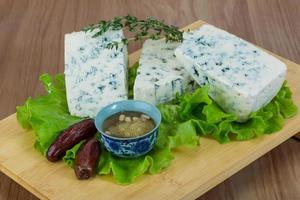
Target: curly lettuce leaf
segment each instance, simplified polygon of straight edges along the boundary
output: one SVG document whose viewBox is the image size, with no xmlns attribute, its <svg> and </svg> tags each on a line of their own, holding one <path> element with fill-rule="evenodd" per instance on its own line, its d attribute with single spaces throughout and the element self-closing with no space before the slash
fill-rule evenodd
<svg viewBox="0 0 300 200">
<path fill-rule="evenodd" d="M 290 89 L 287 85 L 287 82 L 285 81 L 282 87 L 282 88 L 276 96 L 274 100 L 275 101 L 278 103 L 279 108 L 281 115 L 285 118 L 290 118 L 297 114 L 297 106 L 293 103 L 292 98 L 292 93 Z"/>
<path fill-rule="evenodd" d="M 208 86 L 205 86 L 196 90 L 193 94 L 186 94 L 178 99 L 178 105 L 170 104 L 165 104 L 161 107 L 165 109 L 161 111 L 163 118 L 169 122 L 176 123 L 177 125 L 188 122 L 191 119 L 194 128 L 198 134 L 211 137 L 222 143 L 228 142 L 232 140 L 248 140 L 266 134 L 274 133 L 283 128 L 284 120 L 293 116 L 297 113 L 297 107 L 292 100 L 292 94 L 285 81 L 282 87 L 274 99 L 269 104 L 257 111 L 251 114 L 249 120 L 243 123 L 239 123 L 234 115 L 224 112 L 208 95 Z M 190 132 L 193 132 L 191 127 Z M 179 118 L 175 117 L 179 115 Z"/>
<path fill-rule="evenodd" d="M 86 140 L 83 140 L 77 144 L 72 148 L 66 151 L 66 155 L 63 157 L 63 161 L 70 167 L 72 168 L 74 167 L 74 163 L 76 155 L 81 146 L 85 141 Z"/>
<path fill-rule="evenodd" d="M 292 100 L 292 94 L 285 82 L 281 89 L 277 95 L 268 105 L 251 115 L 249 120 L 243 124 L 236 121 L 236 117 L 223 111 L 208 95 L 208 86 L 200 88 L 191 94 L 187 93 L 183 96 L 179 96 L 173 101 L 169 103 L 159 105 L 158 107 L 162 115 L 162 123 L 160 127 L 157 142 L 152 151 L 145 155 L 138 158 L 128 159 L 116 157 L 106 151 L 102 145 L 102 154 L 97 169 L 98 175 L 112 175 L 118 184 L 130 184 L 145 173 L 154 174 L 158 173 L 169 166 L 174 158 L 172 150 L 178 147 L 182 146 L 190 148 L 196 148 L 199 144 L 199 136 L 210 137 L 216 139 L 221 143 L 228 142 L 232 140 L 246 140 L 254 138 L 264 134 L 269 134 L 278 131 L 283 127 L 284 119 L 294 116 L 297 112 L 297 108 Z M 45 96 L 38 97 L 34 99 L 30 98 L 26 101 L 24 105 L 17 107 L 17 118 L 22 127 L 33 130 L 37 137 L 35 147 L 45 155 L 49 146 L 55 139 L 61 131 L 80 120 L 78 117 L 71 116 L 68 111 L 65 89 L 64 77 L 60 74 L 54 78 L 47 74 L 43 74 L 40 78 L 47 92 Z M 63 159 L 68 166 L 73 167 L 76 155 L 83 141 L 68 151 Z M 138 64 L 129 69 L 129 93 L 133 94 L 133 86 Z"/>
<path fill-rule="evenodd" d="M 116 182 L 119 184 L 125 185 L 134 182 L 136 178 L 146 173 L 155 174 L 160 172 L 171 164 L 171 160 L 174 158 L 168 148 L 160 149 L 154 148 L 151 152 L 144 156 L 129 159 L 116 157 L 106 151 L 104 151 L 101 157 L 99 164 L 98 170 L 98 174 L 103 175 L 108 175 L 112 174 Z"/>
<path fill-rule="evenodd" d="M 67 104 L 64 77 L 61 73 L 54 78 L 48 74 L 44 74 L 40 76 L 40 80 L 44 86 L 47 93 L 45 96 L 41 96 L 34 99 L 30 98 L 26 101 L 24 105 L 16 107 L 17 113 L 17 119 L 23 128 L 29 129 L 33 129 L 33 130 L 37 137 L 36 141 L 35 146 L 43 155 L 45 155 L 49 147 L 57 137 L 61 131 L 80 120 L 80 118 L 69 115 Z"/>
</svg>

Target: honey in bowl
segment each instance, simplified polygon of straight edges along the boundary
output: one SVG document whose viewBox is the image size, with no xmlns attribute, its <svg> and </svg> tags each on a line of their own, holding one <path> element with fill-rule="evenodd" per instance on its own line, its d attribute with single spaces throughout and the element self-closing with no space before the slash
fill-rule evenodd
<svg viewBox="0 0 300 200">
<path fill-rule="evenodd" d="M 140 112 L 128 111 L 125 112 L 121 112 L 113 115 L 104 121 L 103 125 L 103 129 L 106 134 L 114 137 L 123 138 L 132 138 L 141 136 L 146 134 L 155 128 L 155 124 L 152 118 L 145 114 Z"/>
</svg>

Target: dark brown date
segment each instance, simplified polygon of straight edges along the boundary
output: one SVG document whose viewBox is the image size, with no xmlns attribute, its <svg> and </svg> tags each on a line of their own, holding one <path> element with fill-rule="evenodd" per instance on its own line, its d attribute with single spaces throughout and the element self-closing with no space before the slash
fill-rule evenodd
<svg viewBox="0 0 300 200">
<path fill-rule="evenodd" d="M 52 162 L 55 162 L 59 160 L 65 155 L 66 151 L 70 149 L 75 145 L 84 139 L 86 139 L 94 136 L 97 131 L 97 130 L 94 124 L 94 120 L 92 119 L 85 119 L 71 126 L 60 134 L 54 142 L 49 148 L 47 154 L 47 159 Z"/>
<path fill-rule="evenodd" d="M 93 176 L 96 172 L 97 165 L 101 154 L 100 143 L 97 139 L 93 138 L 85 142 L 80 148 L 76 156 L 75 161 L 75 165 L 74 170 L 76 175 L 78 179 L 82 180 L 84 179 L 88 179 Z"/>
</svg>

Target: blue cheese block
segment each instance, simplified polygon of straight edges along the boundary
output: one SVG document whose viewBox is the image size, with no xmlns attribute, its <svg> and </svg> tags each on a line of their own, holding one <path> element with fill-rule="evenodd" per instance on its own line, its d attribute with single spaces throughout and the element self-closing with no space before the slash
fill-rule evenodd
<svg viewBox="0 0 300 200">
<path fill-rule="evenodd" d="M 176 93 L 182 94 L 186 90 L 191 90 L 195 87 L 196 83 L 186 71 L 183 66 L 183 65 L 179 63 L 174 54 L 175 48 L 178 47 L 179 43 L 167 43 L 163 40 L 151 40 L 149 39 L 144 42 L 141 55 L 139 62 L 139 67 L 137 72 L 137 76 L 135 80 L 134 87 L 134 99 L 146 101 L 153 104 L 157 104 L 167 102 L 175 98 Z"/>
<path fill-rule="evenodd" d="M 210 25 L 203 25 L 200 29 L 190 32 L 185 33 L 183 43 L 176 49 L 175 54 L 182 64 L 184 64 L 185 68 L 198 84 L 202 85 L 209 84 L 210 88 L 209 95 L 227 112 L 235 114 L 239 119 L 239 121 L 245 121 L 249 117 L 250 113 L 256 111 L 271 101 L 278 92 L 284 81 L 286 73 L 286 67 L 284 63 L 248 42 L 234 35 Z"/>
<path fill-rule="evenodd" d="M 105 48 L 108 43 L 113 41 L 120 42 L 124 36 L 122 30 L 119 31 L 109 31 L 100 37 L 92 38 L 95 32 L 75 32 L 65 35 L 65 72 L 66 90 L 69 112 L 73 115 L 81 117 L 95 117 L 98 111 L 105 106 L 116 101 L 127 99 L 127 65 L 128 61 L 127 56 L 127 47 L 121 43 L 118 49 L 109 49 Z"/>
</svg>

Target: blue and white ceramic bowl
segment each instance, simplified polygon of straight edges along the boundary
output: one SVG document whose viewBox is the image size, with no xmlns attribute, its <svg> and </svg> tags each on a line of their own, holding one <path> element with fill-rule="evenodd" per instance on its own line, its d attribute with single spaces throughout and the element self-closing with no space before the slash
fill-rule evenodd
<svg viewBox="0 0 300 200">
<path fill-rule="evenodd" d="M 95 124 L 97 128 L 101 135 L 101 138 L 107 150 L 117 156 L 122 157 L 130 158 L 137 157 L 145 154 L 151 150 L 157 139 L 158 129 L 161 122 L 161 115 L 159 110 L 153 105 L 143 101 L 133 100 L 127 100 L 123 101 L 119 101 L 109 105 L 100 110 L 95 119 Z M 111 116 L 120 112 L 125 112 L 127 111 L 141 112 L 151 117 L 154 121 L 155 125 L 156 125 L 154 129 L 144 135 L 136 137 L 130 138 L 120 138 L 108 135 L 104 131 L 102 126 L 105 120 Z"/>
</svg>

